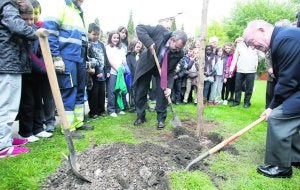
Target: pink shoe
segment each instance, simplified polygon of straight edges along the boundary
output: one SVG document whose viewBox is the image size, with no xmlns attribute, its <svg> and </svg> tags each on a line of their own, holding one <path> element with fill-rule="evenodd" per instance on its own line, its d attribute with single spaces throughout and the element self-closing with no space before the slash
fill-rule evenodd
<svg viewBox="0 0 300 190">
<path fill-rule="evenodd" d="M 23 145 L 27 143 L 28 141 L 28 139 L 27 139 L 13 138 L 12 144 L 15 145 Z"/>
<path fill-rule="evenodd" d="M 13 147 L 5 148 L 5 149 L 0 151 L 0 158 L 2 158 L 12 156 L 16 156 L 20 154 L 28 153 L 29 152 L 29 148 L 25 147 L 11 146 Z"/>
<path fill-rule="evenodd" d="M 216 102 L 214 104 L 215 106 L 219 106 L 217 105 L 220 103 Z"/>
<path fill-rule="evenodd" d="M 209 106 L 213 106 L 213 102 L 209 102 Z"/>
</svg>

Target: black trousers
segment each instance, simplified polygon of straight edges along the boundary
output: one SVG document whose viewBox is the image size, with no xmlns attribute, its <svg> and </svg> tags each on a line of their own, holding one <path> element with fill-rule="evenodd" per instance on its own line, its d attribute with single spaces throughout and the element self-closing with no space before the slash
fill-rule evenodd
<svg viewBox="0 0 300 190">
<path fill-rule="evenodd" d="M 89 116 L 95 115 L 99 115 L 104 112 L 105 112 L 105 81 L 98 81 L 93 79 L 93 88 L 92 86 L 91 90 L 87 90 L 88 98 L 88 102 L 90 110 L 89 112 Z"/>
<path fill-rule="evenodd" d="M 266 92 L 266 107 L 264 108 L 268 108 L 271 101 L 274 95 L 275 82 L 273 81 L 267 81 Z"/>
<path fill-rule="evenodd" d="M 152 75 L 154 76 L 156 83 L 156 104 L 157 120 L 160 121 L 164 122 L 166 120 L 167 112 L 167 106 L 168 104 L 163 91 L 160 87 L 160 77 L 156 67 L 153 67 L 153 68 L 142 76 L 137 80 L 135 85 L 136 95 L 136 104 L 137 118 L 144 119 L 146 115 L 145 110 L 146 110 L 147 102 L 147 94 L 149 90 L 150 86 L 150 83 Z"/>
<path fill-rule="evenodd" d="M 41 75 L 35 74 L 23 74 L 22 77 L 22 89 L 20 106 L 19 111 L 19 134 L 23 137 L 29 137 L 29 136 L 37 134 L 45 130 L 43 128 L 42 101 L 42 96 L 41 94 L 42 84 L 40 79 Z"/>
<path fill-rule="evenodd" d="M 253 90 L 255 77 L 255 73 L 238 73 L 237 71 L 236 75 L 235 86 L 235 100 L 233 100 L 237 103 L 240 103 L 241 99 L 241 95 L 243 86 L 244 81 L 245 83 L 245 91 L 244 104 L 249 104 L 250 102 Z"/>
</svg>

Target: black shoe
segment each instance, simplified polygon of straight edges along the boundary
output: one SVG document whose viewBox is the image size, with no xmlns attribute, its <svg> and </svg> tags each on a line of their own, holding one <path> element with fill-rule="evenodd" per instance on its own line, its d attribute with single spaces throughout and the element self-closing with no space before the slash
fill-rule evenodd
<svg viewBox="0 0 300 190">
<path fill-rule="evenodd" d="M 300 169 L 300 162 L 293 162 L 292 161 L 291 166 L 297 167 L 296 168 Z"/>
<path fill-rule="evenodd" d="M 146 123 L 146 119 L 143 119 L 139 118 L 135 120 L 137 121 L 134 122 L 134 126 L 139 126 L 143 124 L 145 121 Z"/>
<path fill-rule="evenodd" d="M 70 134 L 71 134 L 71 138 L 74 139 L 80 139 L 84 138 L 84 135 L 81 134 L 75 131 L 71 131 Z"/>
<path fill-rule="evenodd" d="M 106 117 L 107 116 L 105 112 L 101 112 L 99 115 L 103 117 Z"/>
<path fill-rule="evenodd" d="M 157 125 L 157 130 L 161 130 L 165 128 L 165 123 L 161 121 L 159 121 Z"/>
<path fill-rule="evenodd" d="M 231 106 L 230 104 L 230 107 L 235 107 L 239 105 L 239 103 L 235 102 L 233 102 Z"/>
<path fill-rule="evenodd" d="M 98 117 L 98 115 L 94 114 L 96 115 L 89 115 L 89 118 L 92 119 L 97 119 Z"/>
<path fill-rule="evenodd" d="M 132 113 L 136 112 L 136 109 L 135 108 L 131 108 L 128 110 L 131 114 Z"/>
<path fill-rule="evenodd" d="M 257 168 L 257 172 L 264 175 L 265 176 L 273 178 L 290 178 L 292 175 L 292 168 L 290 167 L 280 167 L 272 165 L 267 165 L 265 166 L 260 166 Z"/>
<path fill-rule="evenodd" d="M 94 126 L 84 123 L 81 127 L 77 128 L 79 130 L 94 130 Z"/>
<path fill-rule="evenodd" d="M 246 103 L 242 106 L 245 108 L 249 108 L 251 105 L 251 103 Z"/>
</svg>

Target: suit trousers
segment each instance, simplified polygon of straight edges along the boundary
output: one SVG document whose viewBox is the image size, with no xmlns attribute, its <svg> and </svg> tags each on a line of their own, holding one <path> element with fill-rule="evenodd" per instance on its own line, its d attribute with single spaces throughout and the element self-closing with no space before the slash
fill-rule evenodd
<svg viewBox="0 0 300 190">
<path fill-rule="evenodd" d="M 167 112 L 167 107 L 168 103 L 167 100 L 164 95 L 164 91 L 160 88 L 160 77 L 159 75 L 156 67 L 154 67 L 149 71 L 147 72 L 143 75 L 137 80 L 135 85 L 136 95 L 136 104 L 137 118 L 144 119 L 146 114 L 145 112 L 147 104 L 147 94 L 149 90 L 150 86 L 150 83 L 152 75 L 155 77 L 156 85 L 157 86 L 156 91 L 156 104 L 157 120 L 160 121 L 164 122 L 166 120 Z"/>
<path fill-rule="evenodd" d="M 283 114 L 282 105 L 280 105 L 272 111 L 268 119 L 268 125 L 266 146 L 265 163 L 269 165 L 276 165 L 282 167 L 290 167 L 292 162 L 300 162 L 300 137 L 299 133 L 300 129 L 300 114 L 289 115 Z"/>
</svg>

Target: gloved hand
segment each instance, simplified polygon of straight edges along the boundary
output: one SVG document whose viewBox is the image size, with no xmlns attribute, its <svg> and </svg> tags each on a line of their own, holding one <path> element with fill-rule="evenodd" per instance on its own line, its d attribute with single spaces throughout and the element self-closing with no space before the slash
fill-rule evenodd
<svg viewBox="0 0 300 190">
<path fill-rule="evenodd" d="M 171 94 L 171 89 L 170 88 L 166 88 L 164 91 L 164 94 L 167 99 Z"/>
<path fill-rule="evenodd" d="M 56 72 L 62 74 L 65 72 L 65 65 L 61 57 L 53 57 L 54 67 Z"/>
</svg>

